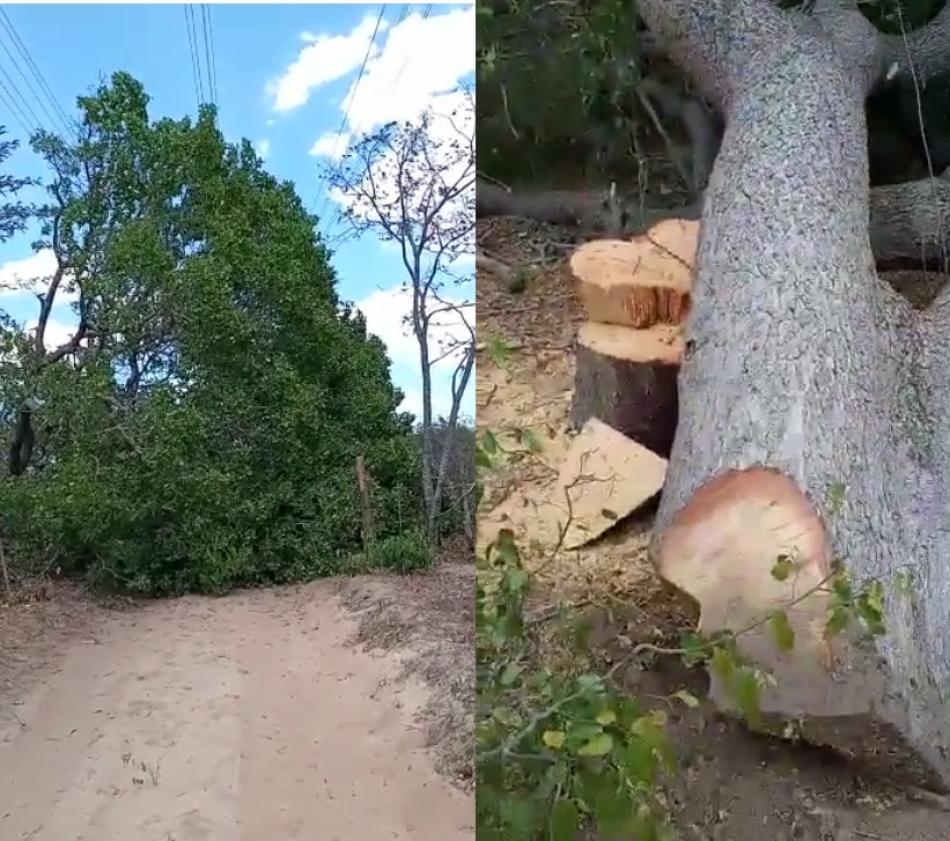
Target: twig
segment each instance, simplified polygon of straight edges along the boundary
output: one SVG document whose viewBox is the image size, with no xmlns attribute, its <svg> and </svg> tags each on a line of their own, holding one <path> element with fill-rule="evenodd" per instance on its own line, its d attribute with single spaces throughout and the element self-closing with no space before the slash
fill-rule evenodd
<svg viewBox="0 0 950 841">
<path fill-rule="evenodd" d="M 514 125 L 510 114 L 508 102 L 507 90 L 505 85 L 501 83 L 500 88 L 502 97 L 504 112 L 508 126 L 513 136 L 517 140 L 521 140 L 520 135 Z"/>
<path fill-rule="evenodd" d="M 693 189 L 692 180 L 668 133 L 662 124 L 657 113 L 644 90 L 638 87 L 636 92 L 641 103 L 667 147 L 669 155 L 688 189 Z"/>
<path fill-rule="evenodd" d="M 506 282 L 510 281 L 514 273 L 512 268 L 500 260 L 489 256 L 479 249 L 476 253 L 476 270 L 493 272 L 499 275 Z"/>
<path fill-rule="evenodd" d="M 6 595 L 8 600 L 12 601 L 12 589 L 10 581 L 8 568 L 5 555 L 3 540 L 0 538 L 0 570 L 2 573 Z"/>
<path fill-rule="evenodd" d="M 661 654 L 679 655 L 701 651 L 713 648 L 718 644 L 718 640 L 711 640 L 697 648 L 688 650 L 680 648 L 667 648 L 648 643 L 639 643 L 633 650 L 630 656 L 634 656 L 645 651 L 650 651 Z M 793 607 L 812 595 L 824 589 L 825 585 L 836 575 L 833 571 L 812 587 L 786 604 L 782 609 L 786 610 Z M 732 637 L 737 638 L 756 629 L 766 623 L 774 614 L 771 612 L 750 623 L 734 633 Z"/>
</svg>

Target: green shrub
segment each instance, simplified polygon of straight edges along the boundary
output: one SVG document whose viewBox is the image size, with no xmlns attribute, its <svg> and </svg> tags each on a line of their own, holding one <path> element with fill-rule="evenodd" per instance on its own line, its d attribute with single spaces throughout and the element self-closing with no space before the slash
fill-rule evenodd
<svg viewBox="0 0 950 841">
<path fill-rule="evenodd" d="M 421 532 L 407 532 L 380 539 L 367 552 L 371 565 L 404 574 L 419 571 L 431 567 L 433 561 L 431 549 Z"/>
</svg>

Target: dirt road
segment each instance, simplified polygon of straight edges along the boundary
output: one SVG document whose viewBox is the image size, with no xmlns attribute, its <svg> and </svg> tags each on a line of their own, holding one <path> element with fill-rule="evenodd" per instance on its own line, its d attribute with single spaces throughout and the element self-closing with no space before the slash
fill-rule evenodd
<svg viewBox="0 0 950 841">
<path fill-rule="evenodd" d="M 340 605 L 329 581 L 288 590 L 247 592 L 219 599 L 183 598 L 118 612 L 100 611 L 30 679 L 23 693 L 7 688 L 0 697 L 0 833 L 3 841 L 296 841 L 467 841 L 474 838 L 473 798 L 438 775 L 413 718 L 429 697 L 423 684 L 399 679 L 399 655 L 366 653 L 351 646 L 356 621 Z"/>
</svg>

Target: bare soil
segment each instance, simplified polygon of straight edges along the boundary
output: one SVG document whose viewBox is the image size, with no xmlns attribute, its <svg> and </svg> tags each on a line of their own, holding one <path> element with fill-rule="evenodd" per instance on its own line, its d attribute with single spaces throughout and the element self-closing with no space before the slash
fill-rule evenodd
<svg viewBox="0 0 950 841">
<path fill-rule="evenodd" d="M 511 292 L 509 278 L 480 271 L 477 283 L 479 338 L 486 345 L 478 360 L 477 413 L 479 429 L 532 426 L 546 447 L 539 457 L 508 466 L 489 482 L 479 520 L 479 544 L 484 547 L 503 526 L 514 530 L 528 567 L 537 571 L 540 585 L 533 611 L 542 616 L 552 604 L 565 602 L 586 613 L 595 627 L 590 639 L 591 653 L 606 669 L 621 658 L 630 658 L 630 664 L 618 672 L 622 685 L 648 703 L 685 687 L 702 699 L 707 683 L 703 672 L 687 669 L 678 658 L 631 659 L 630 649 L 640 641 L 672 641 L 696 621 L 694 605 L 657 579 L 646 553 L 651 531 L 649 514 L 623 521 L 597 541 L 572 553 L 556 547 L 534 516 L 552 486 L 569 437 L 568 413 L 573 382 L 573 339 L 581 317 L 564 259 L 539 265 L 537 256 L 574 237 L 571 231 L 511 218 L 480 222 L 479 245 L 508 264 L 514 273 L 531 266 L 523 291 Z M 679 771 L 665 786 L 664 795 L 681 838 L 691 841 L 941 841 L 950 838 L 950 814 L 946 798 L 899 787 L 826 750 L 751 734 L 742 723 L 725 718 L 704 701 L 695 709 L 670 709 L 670 732 L 679 756 Z M 513 351 L 501 365 L 488 351 L 488 336 L 502 337 Z M 570 249 L 556 248 L 565 259 Z"/>
<path fill-rule="evenodd" d="M 463 760 L 443 752 L 434 735 L 441 719 L 431 709 L 438 665 L 419 666 L 441 637 L 471 652 L 472 623 L 451 598 L 426 608 L 434 632 L 423 640 L 403 631 L 386 652 L 360 644 L 364 622 L 345 605 L 365 589 L 408 609 L 412 599 L 449 581 L 460 599 L 466 574 L 462 564 L 451 564 L 426 575 L 318 582 L 303 586 L 241 592 L 221 598 L 188 597 L 119 607 L 98 605 L 72 588 L 60 587 L 42 602 L 0 606 L 0 837 L 6 841 L 175 841 L 350 840 L 461 841 L 474 838 L 474 807 Z M 462 697 L 452 714 L 461 716 L 471 684 L 451 670 L 444 673 Z"/>
</svg>

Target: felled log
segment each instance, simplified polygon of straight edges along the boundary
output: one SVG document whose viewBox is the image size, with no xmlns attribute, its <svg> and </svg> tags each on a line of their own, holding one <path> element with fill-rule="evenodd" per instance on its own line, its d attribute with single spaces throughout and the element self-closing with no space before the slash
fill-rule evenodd
<svg viewBox="0 0 950 841">
<path fill-rule="evenodd" d="M 653 553 L 660 575 L 697 599 L 702 631 L 733 630 L 741 653 L 771 672 L 772 681 L 762 686 L 760 709 L 780 734 L 788 721 L 806 737 L 940 788 L 950 785 L 950 317 L 950 292 L 945 288 L 924 312 L 916 311 L 876 275 L 868 227 L 869 199 L 864 100 L 880 66 L 875 34 L 861 14 L 845 4 L 832 4 L 826 20 L 785 13 L 763 0 L 642 0 L 638 8 L 725 112 L 727 129 L 707 191 L 696 268 L 696 297 L 688 328 L 689 352 L 681 368 L 677 432 L 655 527 Z M 820 585 L 832 570 L 837 560 L 857 593 L 880 586 L 883 634 L 827 633 L 834 598 Z M 785 608 L 795 643 L 790 651 L 780 649 L 764 616 Z M 711 694 L 724 708 L 735 709 L 735 701 L 716 678 Z M 771 572 L 781 556 L 790 561 L 790 574 L 780 582 Z"/>
</svg>

